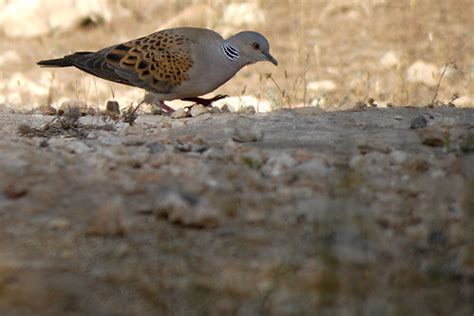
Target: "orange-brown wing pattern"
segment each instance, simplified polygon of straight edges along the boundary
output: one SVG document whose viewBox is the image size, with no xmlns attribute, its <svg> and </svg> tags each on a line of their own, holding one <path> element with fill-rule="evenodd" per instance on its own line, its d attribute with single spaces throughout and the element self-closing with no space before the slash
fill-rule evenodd
<svg viewBox="0 0 474 316">
<path fill-rule="evenodd" d="M 155 90 L 160 92 L 179 85 L 184 81 L 188 79 L 188 72 L 193 64 L 189 42 L 188 38 L 180 34 L 168 30 L 155 33 L 145 37 L 112 47 L 106 56 L 107 63 L 114 67 L 119 74 L 125 76 L 129 74 L 132 81 L 137 79 L 149 85 Z"/>
</svg>

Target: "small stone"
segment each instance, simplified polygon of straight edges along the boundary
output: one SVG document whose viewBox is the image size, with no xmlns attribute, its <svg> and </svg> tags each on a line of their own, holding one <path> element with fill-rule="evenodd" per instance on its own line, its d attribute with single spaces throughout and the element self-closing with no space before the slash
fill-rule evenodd
<svg viewBox="0 0 474 316">
<path fill-rule="evenodd" d="M 67 100 L 61 104 L 57 112 L 60 115 L 62 115 L 73 110 L 74 111 L 79 111 L 80 116 L 82 112 L 87 110 L 87 105 L 84 101 L 76 100 Z"/>
<path fill-rule="evenodd" d="M 224 104 L 221 109 L 221 112 L 224 113 L 230 113 L 232 112 L 228 104 Z"/>
<path fill-rule="evenodd" d="M 62 218 L 55 218 L 49 221 L 49 227 L 54 230 L 66 230 L 70 228 L 71 224 L 71 223 L 68 219 Z"/>
<path fill-rule="evenodd" d="M 18 199 L 24 197 L 28 192 L 27 188 L 20 184 L 13 182 L 8 184 L 3 188 L 3 194 L 10 199 Z"/>
<path fill-rule="evenodd" d="M 280 154 L 275 154 L 271 156 L 266 160 L 265 164 L 262 169 L 263 173 L 273 176 L 278 176 L 282 174 L 287 170 L 297 165 L 297 161 L 290 155 L 286 153 L 282 153 Z"/>
<path fill-rule="evenodd" d="M 210 113 L 215 114 L 220 113 L 222 112 L 220 108 L 215 106 L 214 106 L 210 109 Z"/>
<path fill-rule="evenodd" d="M 62 127 L 66 129 L 74 126 L 81 115 L 81 111 L 79 107 L 77 106 L 72 106 L 64 109 L 62 114 L 59 114 L 63 116 L 62 117 L 60 121 Z M 60 113 L 60 111 L 57 112 Z"/>
<path fill-rule="evenodd" d="M 187 227 L 206 228 L 214 228 L 220 225 L 220 221 L 221 212 L 213 206 L 207 198 L 194 196 L 189 194 L 174 192 L 176 191 L 170 191 L 157 198 L 155 208 L 157 216 L 166 219 L 175 224 Z"/>
<path fill-rule="evenodd" d="M 241 142 L 254 142 L 262 140 L 264 134 L 262 129 L 258 127 L 257 123 L 246 119 L 240 118 L 236 123 L 233 131 L 231 136 L 234 141 Z"/>
<path fill-rule="evenodd" d="M 184 108 L 178 108 L 178 109 L 174 111 L 171 115 L 171 118 L 176 119 L 186 118 L 187 117 L 187 113 Z"/>
<path fill-rule="evenodd" d="M 399 120 L 399 121 L 403 120 L 403 117 L 399 115 L 395 116 L 394 117 L 395 120 Z"/>
<path fill-rule="evenodd" d="M 91 106 L 87 108 L 87 115 L 91 116 L 95 116 L 97 115 L 97 111 L 96 111 L 95 107 L 91 107 Z"/>
<path fill-rule="evenodd" d="M 142 137 L 138 136 L 130 136 L 132 137 L 128 137 L 123 140 L 122 143 L 125 146 L 141 146 L 145 144 L 146 143 L 144 139 Z"/>
<path fill-rule="evenodd" d="M 118 102 L 109 100 L 106 104 L 106 115 L 112 119 L 112 120 L 116 120 L 119 118 L 120 114 L 120 107 Z"/>
<path fill-rule="evenodd" d="M 197 105 L 192 106 L 189 112 L 189 115 L 192 117 L 196 117 L 204 114 L 209 113 L 209 110 L 204 106 L 200 104 L 195 104 Z"/>
<path fill-rule="evenodd" d="M 249 105 L 249 106 L 242 107 L 238 112 L 242 114 L 255 114 L 256 112 L 256 110 L 254 106 Z"/>
<path fill-rule="evenodd" d="M 424 115 L 420 115 L 418 116 L 412 120 L 411 125 L 410 123 L 410 128 L 412 129 L 416 129 L 423 128 L 427 126 L 428 122 Z"/>
<path fill-rule="evenodd" d="M 427 127 L 422 130 L 421 129 L 420 136 L 421 140 L 424 145 L 435 147 L 440 147 L 445 145 L 445 140 L 446 138 L 445 131 L 441 129 L 438 127 L 432 126 L 434 127 Z"/>
<path fill-rule="evenodd" d="M 361 111 L 366 109 L 367 108 L 367 104 L 365 102 L 359 101 L 352 107 L 352 109 L 350 110 L 355 111 Z"/>
<path fill-rule="evenodd" d="M 53 116 L 51 115 L 56 115 L 57 112 L 55 108 L 50 105 L 42 105 L 41 107 L 40 105 L 39 111 L 44 115 Z"/>
</svg>

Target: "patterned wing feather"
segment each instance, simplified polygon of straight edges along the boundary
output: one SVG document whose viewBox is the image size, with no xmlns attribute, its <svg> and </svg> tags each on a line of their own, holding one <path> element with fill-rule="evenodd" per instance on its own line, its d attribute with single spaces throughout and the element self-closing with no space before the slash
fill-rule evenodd
<svg viewBox="0 0 474 316">
<path fill-rule="evenodd" d="M 166 30 L 155 33 L 145 37 L 109 48 L 108 52 L 106 55 L 106 61 L 120 76 L 125 78 L 133 84 L 158 93 L 169 93 L 172 89 L 188 79 L 188 73 L 193 64 L 191 56 L 190 39 L 183 35 L 171 30 Z"/>
</svg>

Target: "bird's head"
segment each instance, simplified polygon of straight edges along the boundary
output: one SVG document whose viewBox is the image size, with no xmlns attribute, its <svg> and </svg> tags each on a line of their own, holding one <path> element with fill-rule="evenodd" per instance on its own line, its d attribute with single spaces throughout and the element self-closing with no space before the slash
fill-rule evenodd
<svg viewBox="0 0 474 316">
<path fill-rule="evenodd" d="M 268 40 L 261 34 L 256 32 L 250 31 L 245 31 L 237 34 L 229 38 L 226 42 L 228 43 L 237 49 L 242 57 L 241 57 L 246 64 L 250 64 L 255 63 L 259 61 L 268 61 L 277 66 L 278 64 L 277 60 L 270 54 L 270 46 Z"/>
</svg>

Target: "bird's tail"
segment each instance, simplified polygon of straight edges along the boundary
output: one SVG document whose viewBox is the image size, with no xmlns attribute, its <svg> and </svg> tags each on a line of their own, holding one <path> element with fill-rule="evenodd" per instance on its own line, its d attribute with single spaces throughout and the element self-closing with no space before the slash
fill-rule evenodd
<svg viewBox="0 0 474 316">
<path fill-rule="evenodd" d="M 73 54 L 65 56 L 66 57 L 56 59 L 44 60 L 37 62 L 37 66 L 38 65 L 42 67 L 68 67 L 75 66 L 75 61 L 76 61 L 78 57 L 88 54 L 92 53 L 90 52 L 78 52 Z"/>
</svg>

